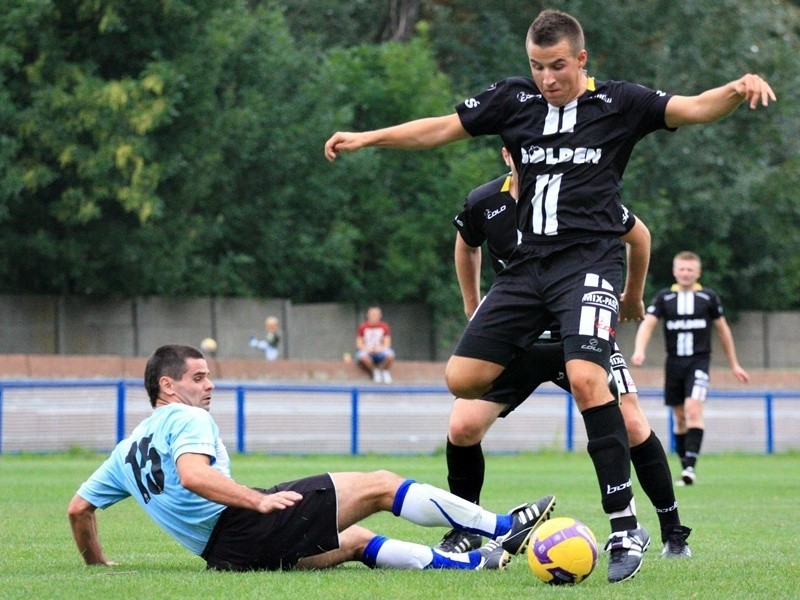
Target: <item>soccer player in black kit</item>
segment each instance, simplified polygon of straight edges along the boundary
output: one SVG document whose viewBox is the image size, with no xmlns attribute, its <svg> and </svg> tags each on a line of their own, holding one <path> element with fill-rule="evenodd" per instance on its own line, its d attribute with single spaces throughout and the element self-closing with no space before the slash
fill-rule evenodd
<svg viewBox="0 0 800 600">
<path fill-rule="evenodd" d="M 550 381 L 569 392 L 563 350 L 556 323 L 533 346 L 512 361 L 488 393 L 478 400 L 456 399 L 450 416 L 446 446 L 448 481 L 452 493 L 478 504 L 485 474 L 485 461 L 480 443 L 497 418 L 504 418 L 523 402 L 543 383 Z M 518 175 L 507 149 L 502 148 L 503 161 L 511 169 L 510 173 L 478 187 L 468 195 L 463 208 L 453 222 L 458 231 L 455 244 L 455 263 L 466 316 L 472 317 L 480 301 L 481 246 L 486 243 L 492 267 L 497 274 L 505 268 L 518 242 L 515 213 L 518 194 Z M 622 353 L 615 343 L 610 366 L 619 396 L 631 451 L 631 459 L 642 487 L 654 505 L 660 524 L 664 558 L 691 557 L 691 552 L 686 540 L 691 530 L 681 524 L 666 453 L 639 404 L 637 390 Z M 622 320 L 641 320 L 645 314 L 642 297 L 650 254 L 650 234 L 643 222 L 625 210 L 625 228 L 627 232 L 622 238 L 628 245 L 627 274 L 621 312 Z M 481 547 L 481 536 L 453 529 L 447 533 L 436 548 L 444 551 L 461 552 Z"/>
<path fill-rule="evenodd" d="M 697 478 L 695 471 L 704 433 L 703 406 L 707 395 L 711 350 L 711 328 L 715 328 L 734 375 L 743 383 L 749 382 L 749 375 L 739 364 L 731 331 L 724 316 L 721 300 L 713 290 L 698 283 L 702 267 L 700 257 L 691 251 L 677 253 L 673 260 L 673 274 L 676 280 L 675 284 L 658 292 L 647 310 L 647 314 L 636 335 L 634 353 L 630 358 L 634 365 L 641 366 L 645 359 L 645 352 L 655 326 L 661 318 L 664 322 L 664 333 L 667 355 L 665 370 L 664 401 L 673 411 L 676 448 L 683 469 L 678 484 L 693 485 Z"/>
<path fill-rule="evenodd" d="M 559 324 L 571 390 L 586 425 L 589 452 L 598 478 L 602 505 L 610 520 L 608 581 L 627 581 L 639 571 L 650 536 L 637 520 L 630 478 L 630 452 L 621 411 L 607 384 L 607 374 L 617 326 L 624 246 L 618 237 L 625 232 L 620 194 L 623 172 L 636 143 L 652 131 L 717 121 L 746 101 L 752 109 L 776 99 L 773 90 L 760 76 L 750 74 L 695 96 L 671 95 L 627 82 L 595 80 L 584 71 L 588 59 L 582 28 L 573 16 L 550 9 L 539 14 L 528 30 L 526 48 L 533 78 L 514 77 L 494 83 L 486 90 L 464 101 L 449 115 L 419 119 L 386 128 L 364 132 L 335 132 L 325 145 L 325 158 L 333 161 L 340 153 L 374 146 L 424 150 L 478 135 L 499 135 L 520 172 L 518 218 L 522 240 L 466 328 L 445 370 L 447 387 L 457 398 L 482 398 L 516 355 L 532 345 L 555 317 Z"/>
</svg>

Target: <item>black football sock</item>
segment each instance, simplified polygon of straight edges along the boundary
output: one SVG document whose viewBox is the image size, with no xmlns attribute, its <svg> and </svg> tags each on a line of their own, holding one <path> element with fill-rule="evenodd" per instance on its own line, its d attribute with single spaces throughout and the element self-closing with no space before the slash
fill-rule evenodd
<svg viewBox="0 0 800 600">
<path fill-rule="evenodd" d="M 450 492 L 471 502 L 478 504 L 480 499 L 480 495 L 484 481 L 485 471 L 485 460 L 480 443 L 472 446 L 455 446 L 448 438 L 446 446 L 446 459 L 448 471 L 447 478 Z"/>
<path fill-rule="evenodd" d="M 630 472 L 630 453 L 624 421 L 617 401 L 614 400 L 606 404 L 588 409 L 582 413 L 588 437 L 587 449 L 594 464 L 601 491 L 602 506 L 606 513 L 616 515 L 611 521 L 612 532 L 637 528 L 637 518 L 634 511 Z"/>
<path fill-rule="evenodd" d="M 653 504 L 658 517 L 662 534 L 662 542 L 665 541 L 664 531 L 681 524 L 674 492 L 667 456 L 659 439 L 653 431 L 643 443 L 630 448 L 631 461 L 635 469 L 640 486 Z"/>
<path fill-rule="evenodd" d="M 700 428 L 689 428 L 686 435 L 685 452 L 685 468 L 691 467 L 694 468 L 698 459 L 702 442 L 704 430 Z"/>
<path fill-rule="evenodd" d="M 686 447 L 686 433 L 682 434 L 674 434 L 676 451 L 681 463 L 683 469 L 686 467 L 685 461 Z"/>
</svg>

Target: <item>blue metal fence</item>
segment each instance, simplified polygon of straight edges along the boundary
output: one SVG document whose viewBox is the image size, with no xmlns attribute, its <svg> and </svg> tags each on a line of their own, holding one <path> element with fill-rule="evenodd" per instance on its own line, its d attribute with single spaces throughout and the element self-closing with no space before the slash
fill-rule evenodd
<svg viewBox="0 0 800 600">
<path fill-rule="evenodd" d="M 284 419 L 276 426 L 288 441 L 293 435 L 292 424 L 303 426 L 298 416 L 304 410 L 298 399 L 306 398 L 305 418 L 319 426 L 320 438 L 335 429 L 337 435 L 347 437 L 348 444 L 335 452 L 362 453 L 366 426 L 372 418 L 381 421 L 369 428 L 378 431 L 369 451 L 383 446 L 382 430 L 403 429 L 398 443 L 413 446 L 415 428 L 429 427 L 437 436 L 444 437 L 441 415 L 447 413 L 452 397 L 443 386 L 379 386 L 270 384 L 221 382 L 216 385 L 213 411 L 219 422 L 222 415 L 240 453 L 252 451 L 254 432 Z M 23 450 L 47 451 L 56 433 L 62 438 L 57 444 L 86 447 L 87 439 L 98 439 L 90 447 L 105 449 L 124 438 L 135 423 L 150 411 L 141 380 L 115 380 L 24 380 L 0 381 L 0 453 L 6 451 L 6 440 L 13 434 L 15 451 L 24 446 L 19 440 L 33 437 L 31 431 L 36 430 L 41 439 L 40 446 L 25 446 Z M 786 431 L 797 431 L 792 422 L 800 423 L 800 390 L 741 391 L 715 390 L 709 393 L 709 399 L 757 402 L 763 423 L 763 451 L 768 454 L 776 452 L 776 417 L 783 425 L 782 448 L 799 448 L 800 440 L 786 440 Z M 563 450 L 573 451 L 583 431 L 580 416 L 569 394 L 555 388 L 544 391 L 550 401 L 548 412 L 552 415 L 550 427 L 560 441 L 563 431 Z M 661 390 L 639 390 L 640 400 L 659 407 L 658 420 L 663 414 L 667 436 L 672 429 L 672 415 L 661 404 Z M 438 421 L 411 415 L 402 428 L 396 422 L 405 417 L 404 401 L 422 415 L 427 415 L 434 406 Z M 755 411 L 750 408 L 739 420 L 752 428 Z M 538 409 L 532 409 L 538 427 L 545 427 L 541 402 Z M 781 404 L 783 413 L 776 416 L 777 400 L 792 400 Z M 107 417 L 113 425 L 113 438 L 104 422 Z M 51 430 L 38 431 L 52 419 Z M 312 441 L 305 452 L 316 451 Z M 9 406 L 8 395 L 14 395 L 13 406 Z M 316 407 L 328 407 L 316 415 Z"/>
</svg>

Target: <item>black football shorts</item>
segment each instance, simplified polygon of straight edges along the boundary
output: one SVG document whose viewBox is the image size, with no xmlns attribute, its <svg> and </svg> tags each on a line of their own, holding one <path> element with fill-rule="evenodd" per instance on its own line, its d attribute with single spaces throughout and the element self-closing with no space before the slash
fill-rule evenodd
<svg viewBox="0 0 800 600">
<path fill-rule="evenodd" d="M 624 245 L 617 237 L 604 237 L 597 239 L 534 245 L 524 243 L 517 247 L 508 266 L 497 275 L 494 283 L 471 319 L 455 351 L 455 355 L 485 360 L 506 366 L 520 351 L 530 349 L 555 318 L 559 324 L 566 360 L 577 358 L 592 361 L 608 369 L 615 339 L 619 308 L 618 295 L 621 288 Z"/>
<path fill-rule="evenodd" d="M 704 402 L 707 397 L 709 382 L 710 355 L 704 354 L 690 357 L 668 357 L 665 369 L 665 389 L 664 393 L 665 405 L 670 406 L 679 406 L 684 404 L 686 398 L 692 398 Z"/>
<path fill-rule="evenodd" d="M 208 569 L 238 571 L 269 570 L 288 570 L 293 568 L 301 558 L 322 553 L 339 547 L 336 492 L 332 480 L 327 473 L 277 485 L 267 490 L 257 488 L 261 493 L 269 494 L 284 490 L 291 490 L 302 494 L 303 499 L 294 506 L 264 514 L 253 510 L 229 507 L 222 512 L 202 556 L 206 560 Z"/>
</svg>

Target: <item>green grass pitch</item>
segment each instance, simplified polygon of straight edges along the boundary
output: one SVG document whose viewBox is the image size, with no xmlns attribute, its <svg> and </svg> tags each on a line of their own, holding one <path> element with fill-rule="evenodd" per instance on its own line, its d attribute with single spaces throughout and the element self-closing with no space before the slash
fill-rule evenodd
<svg viewBox="0 0 800 600">
<path fill-rule="evenodd" d="M 368 569 L 356 562 L 323 572 L 261 573 L 238 574 L 205 572 L 203 563 L 161 532 L 130 499 L 98 514 L 100 534 L 107 557 L 120 565 L 112 568 L 84 566 L 75 549 L 65 512 L 72 493 L 105 456 L 76 452 L 57 455 L 0 456 L 0 598 L 101 598 L 106 599 L 179 598 L 382 599 L 386 598 L 463 599 L 571 598 L 702 599 L 800 598 L 800 454 L 760 455 L 726 454 L 702 456 L 698 466 L 698 486 L 676 489 L 682 520 L 694 530 L 689 540 L 695 557 L 680 561 L 661 560 L 657 518 L 646 496 L 635 486 L 639 518 L 654 538 L 641 572 L 631 581 L 612 586 L 605 581 L 607 556 L 602 553 L 595 571 L 584 583 L 567 588 L 546 586 L 533 577 L 523 556 L 515 558 L 506 572 L 404 572 Z M 497 513 L 550 492 L 558 496 L 555 515 L 576 517 L 590 526 L 602 545 L 608 533 L 608 523 L 601 510 L 595 477 L 588 455 L 580 452 L 488 456 L 483 505 Z M 232 456 L 234 476 L 243 483 L 262 486 L 324 471 L 388 469 L 424 482 L 446 487 L 444 456 Z M 384 535 L 431 544 L 437 542 L 445 529 L 419 527 L 387 514 L 373 516 L 363 524 Z"/>
</svg>

